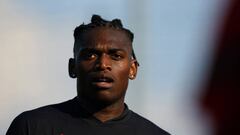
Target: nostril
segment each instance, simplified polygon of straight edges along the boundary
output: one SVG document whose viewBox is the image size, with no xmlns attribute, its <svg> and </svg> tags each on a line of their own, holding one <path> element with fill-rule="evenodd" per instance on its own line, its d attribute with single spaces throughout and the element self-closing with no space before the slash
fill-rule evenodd
<svg viewBox="0 0 240 135">
<path fill-rule="evenodd" d="M 95 67 L 96 67 L 97 70 L 111 70 L 111 68 L 110 64 L 102 63 L 97 63 Z"/>
<path fill-rule="evenodd" d="M 111 62 L 108 57 L 109 56 L 103 55 L 100 57 L 99 58 L 97 61 L 95 66 L 97 70 L 111 70 Z"/>
</svg>

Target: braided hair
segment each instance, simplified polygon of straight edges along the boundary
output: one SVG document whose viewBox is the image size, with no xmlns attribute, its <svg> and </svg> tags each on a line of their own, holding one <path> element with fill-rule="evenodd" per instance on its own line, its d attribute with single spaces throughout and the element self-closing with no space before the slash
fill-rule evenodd
<svg viewBox="0 0 240 135">
<path fill-rule="evenodd" d="M 91 23 L 85 25 L 84 23 L 79 26 L 75 28 L 74 33 L 74 38 L 75 42 L 78 41 L 76 40 L 81 39 L 83 33 L 94 28 L 99 27 L 104 27 L 113 28 L 119 30 L 121 30 L 126 33 L 127 37 L 129 38 L 132 43 L 135 35 L 129 30 L 123 27 L 123 26 L 120 19 L 115 19 L 111 21 L 108 21 L 101 18 L 101 16 L 97 15 L 93 15 L 91 19 Z M 79 47 L 76 43 L 74 45 L 74 50 L 73 48 L 74 55 L 75 57 L 75 53 L 78 51 Z M 132 51 L 132 57 L 135 61 L 136 60 L 138 66 L 139 66 L 139 62 L 138 64 L 133 48 Z"/>
</svg>

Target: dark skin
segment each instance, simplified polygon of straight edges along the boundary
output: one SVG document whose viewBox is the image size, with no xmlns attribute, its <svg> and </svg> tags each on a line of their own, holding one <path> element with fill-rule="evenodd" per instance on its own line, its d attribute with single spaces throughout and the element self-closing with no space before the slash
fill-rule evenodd
<svg viewBox="0 0 240 135">
<path fill-rule="evenodd" d="M 121 115 L 124 109 L 124 99 L 128 84 L 129 79 L 135 79 L 137 72 L 137 65 L 136 60 L 132 58 L 132 45 L 130 40 L 124 31 L 111 28 L 103 27 L 98 27 L 88 31 L 83 34 L 81 41 L 77 41 L 74 43 L 79 45 L 79 51 L 75 53 L 75 59 L 70 61 L 69 68 L 70 74 L 72 73 L 76 74 L 77 78 L 77 85 L 78 97 L 83 101 L 85 108 L 91 112 L 93 116 L 102 122 L 105 122 Z"/>
</svg>

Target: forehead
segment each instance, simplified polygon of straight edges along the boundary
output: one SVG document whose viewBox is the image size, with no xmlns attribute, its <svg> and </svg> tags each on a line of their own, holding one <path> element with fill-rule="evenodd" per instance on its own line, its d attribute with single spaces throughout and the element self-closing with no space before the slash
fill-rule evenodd
<svg viewBox="0 0 240 135">
<path fill-rule="evenodd" d="M 85 32 L 82 36 L 80 41 L 79 42 L 79 48 L 91 48 L 106 47 L 123 48 L 121 49 L 127 48 L 131 48 L 131 42 L 129 38 L 125 32 L 121 30 L 110 28 L 102 27 L 98 27 L 100 28 L 94 28 L 90 30 Z"/>
</svg>

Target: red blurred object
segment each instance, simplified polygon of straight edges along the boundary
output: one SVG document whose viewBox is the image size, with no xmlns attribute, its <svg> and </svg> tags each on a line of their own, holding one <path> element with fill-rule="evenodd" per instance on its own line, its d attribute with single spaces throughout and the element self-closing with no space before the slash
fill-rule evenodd
<svg viewBox="0 0 240 135">
<path fill-rule="evenodd" d="M 216 43 L 216 50 L 214 60 L 212 64 L 210 75 L 207 82 L 202 100 L 203 107 L 209 112 L 213 118 L 215 126 L 215 135 L 240 135 L 240 0 L 229 0 L 230 4 L 230 7 L 223 21 L 224 21 L 223 25 L 219 34 Z"/>
</svg>

